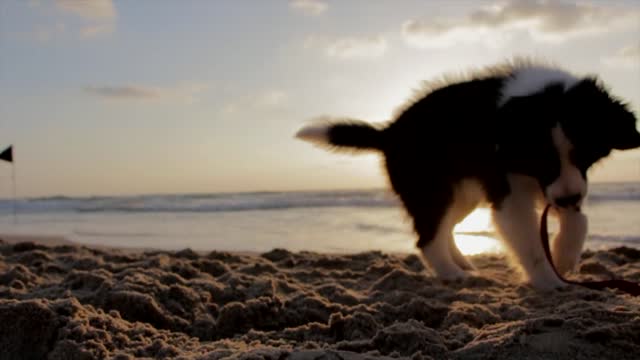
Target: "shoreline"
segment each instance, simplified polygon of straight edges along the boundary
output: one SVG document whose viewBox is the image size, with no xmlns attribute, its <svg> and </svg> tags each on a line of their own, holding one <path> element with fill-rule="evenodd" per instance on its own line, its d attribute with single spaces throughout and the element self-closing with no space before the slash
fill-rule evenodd
<svg viewBox="0 0 640 360">
<path fill-rule="evenodd" d="M 32 243 L 49 247 L 64 246 L 78 246 L 110 251 L 119 251 L 129 253 L 142 253 L 148 251 L 158 251 L 161 249 L 136 247 L 120 247 L 104 245 L 95 245 L 74 241 L 64 236 L 60 235 L 23 234 L 0 233 L 0 240 L 3 240 L 6 244 L 28 243 Z"/>
<path fill-rule="evenodd" d="M 157 247 L 134 247 L 99 245 L 91 244 L 72 240 L 67 237 L 60 235 L 21 234 L 4 233 L 0 232 L 0 239 L 9 244 L 14 244 L 24 242 L 29 242 L 50 247 L 67 245 L 91 248 L 110 251 L 116 251 L 133 254 L 142 254 L 146 252 L 163 252 L 174 253 L 182 251 L 192 251 L 202 256 L 204 256 L 211 252 L 224 252 L 237 255 L 258 256 L 265 251 L 231 250 L 218 250 L 213 248 L 206 250 L 194 250 L 187 246 L 177 249 L 168 249 Z M 337 256 L 361 253 L 374 251 L 396 256 L 405 256 L 413 254 L 415 252 L 386 251 L 376 250 L 363 250 L 361 251 L 352 251 L 348 252 L 340 251 L 324 251 L 320 252 L 312 251 L 311 252 Z M 476 255 L 467 255 L 471 257 Z"/>
</svg>

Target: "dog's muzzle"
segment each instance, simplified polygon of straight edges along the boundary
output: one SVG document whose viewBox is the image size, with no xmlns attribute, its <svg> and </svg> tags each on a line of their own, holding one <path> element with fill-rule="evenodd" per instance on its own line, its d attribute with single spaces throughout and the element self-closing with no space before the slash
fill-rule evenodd
<svg viewBox="0 0 640 360">
<path fill-rule="evenodd" d="M 579 193 L 569 195 L 560 197 L 553 199 L 553 204 L 558 207 L 565 208 L 573 208 L 577 210 L 580 210 L 581 201 L 583 197 L 583 195 Z"/>
</svg>

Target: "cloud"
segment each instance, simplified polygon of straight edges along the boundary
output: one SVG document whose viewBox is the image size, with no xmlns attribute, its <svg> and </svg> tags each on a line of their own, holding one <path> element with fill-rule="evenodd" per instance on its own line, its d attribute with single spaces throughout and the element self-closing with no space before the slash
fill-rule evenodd
<svg viewBox="0 0 640 360">
<path fill-rule="evenodd" d="M 604 58 L 603 63 L 608 66 L 615 67 L 636 68 L 640 68 L 640 42 L 638 43 L 629 45 L 622 48 L 610 56 Z"/>
<path fill-rule="evenodd" d="M 575 3 L 547 0 L 508 0 L 472 12 L 458 18 L 433 19 L 425 20 L 411 19 L 402 24 L 402 34 L 407 44 L 418 48 L 443 47 L 461 43 L 491 42 L 509 40 L 514 31 L 522 31 L 529 34 L 535 40 L 545 42 L 561 42 L 573 37 L 586 36 L 610 31 L 621 28 L 636 27 L 640 18 L 640 10 L 634 9 L 599 6 L 579 2 Z"/>
<path fill-rule="evenodd" d="M 89 38 L 97 36 L 104 34 L 112 33 L 114 30 L 114 24 L 99 24 L 101 25 L 84 26 L 80 31 L 80 36 L 83 38 Z"/>
<path fill-rule="evenodd" d="M 283 105 L 288 99 L 288 95 L 284 91 L 278 90 L 271 90 L 260 94 L 256 102 L 257 105 L 265 107 L 275 107 Z"/>
<path fill-rule="evenodd" d="M 303 12 L 304 14 L 317 16 L 323 14 L 328 9 L 328 5 L 326 2 L 319 0 L 290 0 L 289 3 L 290 8 L 294 9 L 294 10 Z"/>
<path fill-rule="evenodd" d="M 227 115 L 237 113 L 244 110 L 259 110 L 276 109 L 284 107 L 289 100 L 289 95 L 284 91 L 276 89 L 272 89 L 255 94 L 246 96 L 229 103 L 223 108 L 222 112 Z"/>
<path fill-rule="evenodd" d="M 30 8 L 36 8 L 40 6 L 41 6 L 41 4 L 40 0 L 28 0 L 27 2 L 27 6 Z"/>
<path fill-rule="evenodd" d="M 187 103 L 192 103 L 198 100 L 196 95 L 204 90 L 207 86 L 200 84 L 190 83 L 177 85 L 172 87 L 156 87 L 136 85 L 108 86 L 86 86 L 83 90 L 88 94 L 107 99 L 116 100 L 162 100 L 179 101 Z"/>
<path fill-rule="evenodd" d="M 46 42 L 59 35 L 64 33 L 66 26 L 62 23 L 56 23 L 55 25 L 45 26 L 46 25 L 41 25 L 31 32 L 30 35 L 37 40 L 42 42 Z"/>
<path fill-rule="evenodd" d="M 116 17 L 116 11 L 112 1 L 110 0 L 56 0 L 56 6 L 61 10 L 73 13 L 83 18 L 90 20 L 95 20 L 112 19 Z"/>
<path fill-rule="evenodd" d="M 138 86 L 121 86 L 117 87 L 111 86 L 90 86 L 85 88 L 85 91 L 92 94 L 104 97 L 113 98 L 134 99 L 138 98 L 143 99 L 157 98 L 160 93 L 158 89 Z"/>
<path fill-rule="evenodd" d="M 310 36 L 305 39 L 305 48 L 322 48 L 326 56 L 333 58 L 344 59 L 352 59 L 375 58 L 383 56 L 387 49 L 387 40 L 382 36 L 378 35 L 376 36 L 346 37 L 331 39 L 318 36 Z"/>
<path fill-rule="evenodd" d="M 115 26 L 117 14 L 115 6 L 111 0 L 56 0 L 55 4 L 58 9 L 64 12 L 76 15 L 83 20 L 83 24 L 79 32 L 81 38 L 90 38 L 105 34 L 110 34 L 115 30 Z"/>
<path fill-rule="evenodd" d="M 384 54 L 387 48 L 387 41 L 381 36 L 375 36 L 371 37 L 356 38 L 352 37 L 339 39 L 327 46 L 327 53 L 330 57 L 334 57 L 346 59 L 351 58 L 361 58 L 378 57 Z"/>
</svg>

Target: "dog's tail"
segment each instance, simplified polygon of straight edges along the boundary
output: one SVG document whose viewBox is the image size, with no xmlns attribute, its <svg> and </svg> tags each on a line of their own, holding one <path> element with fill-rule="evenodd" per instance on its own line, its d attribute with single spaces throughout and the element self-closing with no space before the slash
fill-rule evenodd
<svg viewBox="0 0 640 360">
<path fill-rule="evenodd" d="M 296 133 L 296 137 L 303 140 L 308 141 L 316 145 L 335 150 L 368 151 L 375 150 L 382 150 L 383 144 L 383 130 L 363 121 L 350 119 L 327 119 L 325 118 L 303 128 Z"/>
</svg>

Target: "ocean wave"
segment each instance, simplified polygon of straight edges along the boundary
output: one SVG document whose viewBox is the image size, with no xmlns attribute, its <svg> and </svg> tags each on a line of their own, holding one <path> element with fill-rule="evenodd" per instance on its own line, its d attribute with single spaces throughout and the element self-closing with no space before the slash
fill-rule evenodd
<svg viewBox="0 0 640 360">
<path fill-rule="evenodd" d="M 587 235 L 587 242 L 594 243 L 621 243 L 633 245 L 640 245 L 640 236 L 633 235 L 611 234 L 602 234 L 595 233 Z M 479 236 L 486 237 L 497 238 L 498 234 L 494 231 L 456 231 L 455 234 L 458 235 Z M 549 233 L 551 240 L 556 232 L 550 231 Z"/>
<path fill-rule="evenodd" d="M 100 197 L 72 198 L 59 196 L 44 198 L 20 200 L 17 205 L 20 213 L 70 212 L 84 213 L 98 213 L 102 212 L 133 213 L 198 212 L 196 213 L 291 209 L 298 208 L 346 207 L 358 207 L 381 208 L 398 206 L 398 201 L 386 191 L 343 191 L 341 192 L 266 192 L 223 194 L 154 195 L 123 197 Z M 7 200 L 0 200 L 0 213 L 8 213 L 12 211 L 13 203 Z"/>
<path fill-rule="evenodd" d="M 640 192 L 631 192 L 627 193 L 600 193 L 592 194 L 588 195 L 587 199 L 587 203 L 596 203 L 618 201 L 640 201 Z"/>
<path fill-rule="evenodd" d="M 109 212 L 126 213 L 183 212 L 225 212 L 290 209 L 301 208 L 351 207 L 389 208 L 401 206 L 399 200 L 388 190 L 364 190 L 360 191 L 276 192 L 265 191 L 248 193 L 204 193 L 160 195 L 71 197 L 59 195 L 54 196 L 17 200 L 18 213 L 76 212 L 87 213 Z M 640 183 L 630 184 L 594 184 L 586 203 L 598 206 L 609 202 L 632 201 L 640 201 Z M 0 199 L 0 216 L 13 213 L 13 201 L 9 199 Z"/>
<path fill-rule="evenodd" d="M 355 226 L 359 231 L 367 232 L 371 232 L 381 234 L 403 233 L 405 230 L 402 228 L 395 227 L 376 224 L 360 223 L 356 223 Z"/>
<path fill-rule="evenodd" d="M 73 230 L 73 235 L 84 237 L 115 237 L 138 238 L 144 238 L 159 237 L 164 235 L 160 233 L 146 232 L 128 232 L 106 231 L 84 230 Z"/>
<path fill-rule="evenodd" d="M 257 211 L 292 209 L 299 208 L 345 207 L 364 207 L 373 208 L 377 207 L 382 208 L 395 206 L 392 203 L 385 202 L 366 200 L 361 201 L 339 202 L 325 201 L 296 202 L 280 201 L 265 203 L 242 202 L 230 204 L 181 205 L 176 205 L 172 204 L 152 206 L 142 205 L 124 205 L 102 206 L 95 207 L 85 206 L 75 208 L 76 212 L 94 213 L 101 212 L 144 213 L 189 212 L 197 213 L 220 212 Z"/>
<path fill-rule="evenodd" d="M 612 243 L 621 243 L 633 245 L 640 245 L 640 236 L 630 235 L 608 235 L 592 234 L 588 236 L 587 240 L 591 242 Z"/>
<path fill-rule="evenodd" d="M 616 201 L 640 201 L 640 183 L 633 182 L 631 183 L 616 183 L 592 184 L 587 199 L 587 203 L 594 203 Z"/>
</svg>

